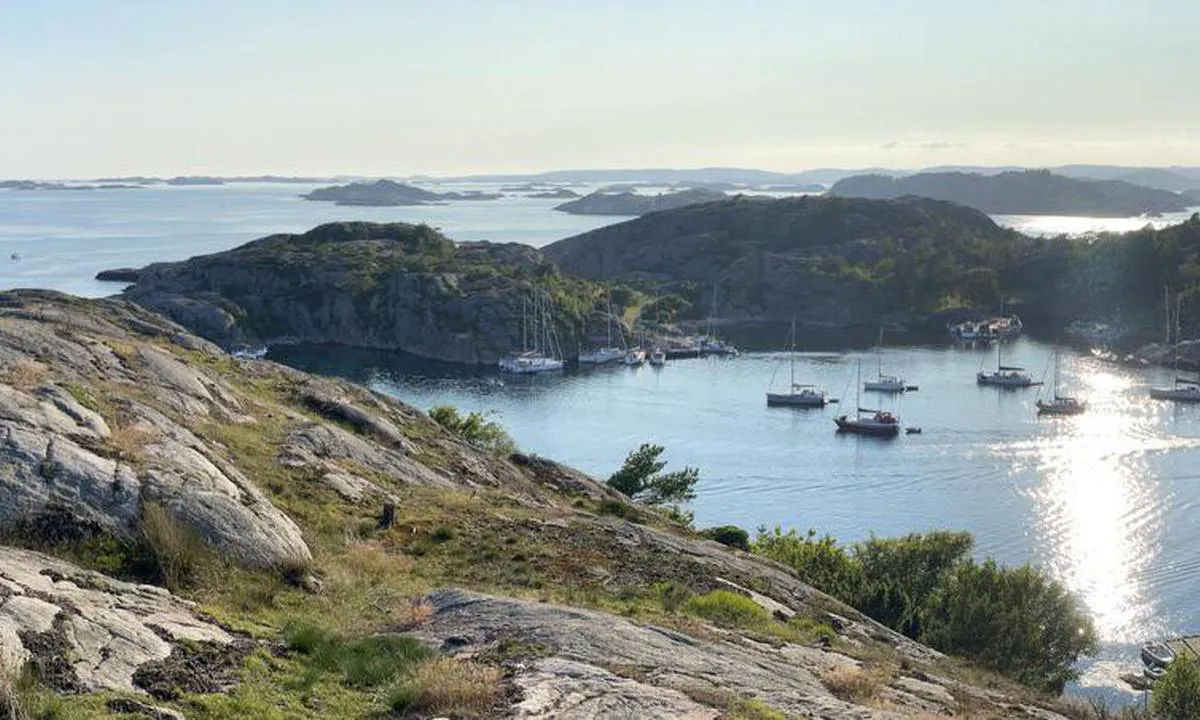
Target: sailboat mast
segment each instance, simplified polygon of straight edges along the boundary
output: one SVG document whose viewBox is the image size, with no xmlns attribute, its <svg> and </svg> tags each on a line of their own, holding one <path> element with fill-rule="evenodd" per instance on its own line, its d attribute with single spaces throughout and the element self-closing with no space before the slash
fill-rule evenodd
<svg viewBox="0 0 1200 720">
<path fill-rule="evenodd" d="M 528 351 L 528 329 L 527 306 L 527 300 L 522 297 L 522 316 L 521 320 L 522 338 L 522 352 Z"/>
<path fill-rule="evenodd" d="M 1166 335 L 1165 344 L 1171 344 L 1172 323 L 1171 320 L 1170 295 L 1169 286 L 1164 285 L 1164 308 L 1166 315 Z"/>
<path fill-rule="evenodd" d="M 794 366 L 795 356 L 795 333 L 796 321 L 794 316 L 791 322 L 791 334 L 790 357 L 790 387 L 789 392 L 794 392 L 795 386 Z"/>
<path fill-rule="evenodd" d="M 612 324 L 611 288 L 610 290 L 609 288 L 606 303 L 607 314 L 606 335 L 606 348 L 611 348 L 612 346 L 611 336 Z"/>
<path fill-rule="evenodd" d="M 1175 342 L 1173 346 L 1173 362 L 1175 383 L 1178 384 L 1178 378 L 1179 374 L 1178 365 L 1178 347 L 1181 337 L 1181 315 L 1182 293 L 1178 293 L 1176 299 L 1175 326 Z"/>
</svg>

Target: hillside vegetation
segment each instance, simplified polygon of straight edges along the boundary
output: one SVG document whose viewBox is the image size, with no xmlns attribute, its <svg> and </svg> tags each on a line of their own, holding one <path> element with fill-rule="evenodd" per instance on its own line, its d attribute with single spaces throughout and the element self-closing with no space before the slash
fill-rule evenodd
<svg viewBox="0 0 1200 720">
<path fill-rule="evenodd" d="M 705 718 L 1086 718 L 1077 708 L 915 643 L 806 583 L 790 567 L 707 540 L 567 467 L 503 447 L 482 419 L 439 410 L 440 424 L 410 406 L 347 383 L 317 378 L 270 362 L 236 359 L 165 319 L 120 300 L 80 300 L 51 292 L 0 293 L 0 488 L 0 706 L 9 716 L 64 719 L 144 716 L 216 720 L 254 718 L 604 717 Z"/>
<path fill-rule="evenodd" d="M 993 175 L 956 172 L 931 172 L 899 177 L 883 175 L 859 175 L 840 180 L 831 187 L 830 194 L 839 196 L 887 199 L 910 195 L 955 202 L 993 214 L 1040 214 L 1129 217 L 1147 213 L 1177 212 L 1186 209 L 1190 201 L 1176 193 L 1132 184 L 1121 180 L 1089 180 L 1070 178 L 1043 170 L 1008 171 Z"/>
</svg>

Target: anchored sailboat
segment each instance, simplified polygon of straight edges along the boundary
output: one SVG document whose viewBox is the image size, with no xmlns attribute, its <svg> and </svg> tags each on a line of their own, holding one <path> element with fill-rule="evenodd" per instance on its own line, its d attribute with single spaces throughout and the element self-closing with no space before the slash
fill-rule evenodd
<svg viewBox="0 0 1200 720">
<path fill-rule="evenodd" d="M 835 419 L 837 431 L 877 437 L 894 437 L 899 434 L 900 426 L 898 418 L 892 413 L 887 411 L 862 408 L 859 404 L 859 397 L 858 392 L 862 389 L 861 374 L 861 359 L 858 360 L 856 391 L 856 413 L 854 417 L 843 415 Z"/>
<path fill-rule="evenodd" d="M 622 360 L 626 353 L 625 349 L 614 346 L 612 339 L 612 329 L 613 321 L 610 290 L 606 302 L 606 342 L 605 346 L 587 353 L 581 353 L 577 361 L 581 364 L 589 364 L 598 365 L 612 363 Z"/>
<path fill-rule="evenodd" d="M 977 384 L 1007 388 L 1024 388 L 1043 384 L 1033 380 L 1029 374 L 1025 372 L 1023 367 L 1002 365 L 1001 354 L 1002 344 L 997 342 L 997 370 L 989 373 L 981 371 L 977 373 Z"/>
<path fill-rule="evenodd" d="M 795 382 L 795 319 L 793 318 L 791 325 L 791 336 L 789 361 L 790 367 L 790 379 L 788 393 L 778 393 L 766 392 L 767 406 L 814 407 L 824 407 L 829 401 L 824 391 L 810 384 L 800 384 Z"/>
<path fill-rule="evenodd" d="M 1177 295 L 1175 322 L 1175 341 L 1173 345 L 1173 381 L 1171 386 L 1167 388 L 1150 388 L 1150 398 L 1182 402 L 1200 402 L 1200 381 L 1179 377 L 1178 350 L 1180 338 L 1180 317 L 1182 301 L 1182 297 Z M 1170 342 L 1170 325 L 1168 321 L 1168 342 Z"/>
<path fill-rule="evenodd" d="M 558 337 L 549 312 L 549 298 L 543 301 L 540 295 L 534 292 L 532 332 L 528 322 L 526 302 L 522 300 L 522 350 L 500 359 L 498 364 L 501 371 L 516 374 L 533 374 L 563 370 L 564 365 L 558 341 Z"/>
<path fill-rule="evenodd" d="M 883 373 L 882 364 L 883 332 L 882 326 L 879 333 L 879 339 L 877 347 L 878 359 L 878 372 L 876 380 L 867 380 L 863 385 L 863 389 L 869 392 L 902 393 L 908 390 L 916 390 L 914 386 L 909 386 L 902 377 L 895 375 L 887 375 Z"/>
<path fill-rule="evenodd" d="M 1054 355 L 1054 370 L 1053 397 L 1050 401 L 1037 400 L 1036 405 L 1039 414 L 1060 416 L 1081 414 L 1086 408 L 1087 404 L 1086 400 L 1070 396 L 1064 396 L 1060 394 L 1059 382 L 1060 374 L 1060 353 L 1056 347 Z"/>
</svg>

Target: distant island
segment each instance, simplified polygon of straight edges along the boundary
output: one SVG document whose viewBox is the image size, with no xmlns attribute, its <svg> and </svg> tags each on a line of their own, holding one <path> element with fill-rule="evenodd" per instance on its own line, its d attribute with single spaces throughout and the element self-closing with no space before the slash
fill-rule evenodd
<svg viewBox="0 0 1200 720">
<path fill-rule="evenodd" d="M 582 197 L 579 193 L 567 188 L 559 188 L 557 189 L 531 193 L 528 197 L 540 199 L 574 199 Z"/>
<path fill-rule="evenodd" d="M 676 192 L 653 195 L 643 195 L 630 192 L 619 192 L 615 193 L 595 192 L 578 199 L 558 205 L 554 209 L 572 214 L 583 215 L 617 215 L 634 216 L 656 211 L 668 210 L 695 204 L 727 199 L 725 192 L 702 188 L 695 188 Z"/>
<path fill-rule="evenodd" d="M 1057 175 L 1045 170 L 1028 170 L 986 175 L 958 172 L 922 173 L 905 177 L 881 175 L 860 175 L 837 181 L 829 191 L 832 195 L 878 199 L 888 199 L 911 195 L 959 203 L 992 214 L 1039 214 L 1126 217 L 1148 214 L 1184 211 L 1190 203 L 1187 198 L 1172 192 L 1135 185 L 1121 180 L 1083 180 Z"/>
<path fill-rule="evenodd" d="M 19 190 L 23 191 L 38 190 L 63 191 L 80 191 L 114 189 L 138 189 L 141 185 L 118 183 L 82 184 L 72 184 L 57 182 L 50 182 L 26 180 L 7 180 L 0 182 L 0 189 Z"/>
<path fill-rule="evenodd" d="M 490 200 L 500 198 L 500 194 L 478 192 L 478 191 L 438 193 L 418 188 L 414 186 L 384 179 L 371 183 L 354 182 L 348 184 L 319 188 L 300 196 L 307 200 L 331 202 L 337 205 L 350 206 L 405 206 L 435 204 L 446 201 L 457 200 Z"/>
</svg>

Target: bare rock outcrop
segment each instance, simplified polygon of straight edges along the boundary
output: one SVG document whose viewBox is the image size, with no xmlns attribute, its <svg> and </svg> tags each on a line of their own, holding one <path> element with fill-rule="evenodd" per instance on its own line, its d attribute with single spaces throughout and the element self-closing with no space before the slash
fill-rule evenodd
<svg viewBox="0 0 1200 720">
<path fill-rule="evenodd" d="M 182 644 L 229 646 L 235 639 L 211 621 L 203 619 L 188 604 L 155 587 L 121 582 L 35 552 L 0 547 L 0 668 L 15 669 L 34 663 L 44 683 L 60 691 L 114 690 L 131 692 L 138 690 L 134 675 L 148 663 L 165 661 Z"/>
</svg>

